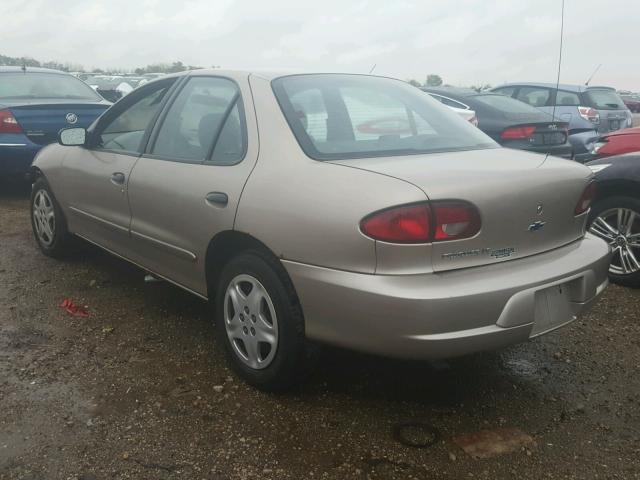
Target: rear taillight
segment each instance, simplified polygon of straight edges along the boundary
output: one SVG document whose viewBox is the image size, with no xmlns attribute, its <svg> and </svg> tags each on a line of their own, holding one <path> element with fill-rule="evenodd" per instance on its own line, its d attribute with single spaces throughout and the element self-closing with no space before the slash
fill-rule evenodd
<svg viewBox="0 0 640 480">
<path fill-rule="evenodd" d="M 595 124 L 599 124 L 600 120 L 600 116 L 597 110 L 593 109 L 595 108 L 579 106 L 578 109 L 579 113 L 582 118 L 591 122 Z"/>
<path fill-rule="evenodd" d="M 392 208 L 374 213 L 364 218 L 361 222 L 361 229 L 364 234 L 376 240 L 394 243 L 428 243 L 431 238 L 431 210 L 428 204 L 420 204 Z"/>
<path fill-rule="evenodd" d="M 435 221 L 434 241 L 438 241 L 453 240 L 472 237 L 480 230 L 481 223 L 479 214 L 476 208 L 470 204 L 462 202 L 437 202 L 432 204 L 432 210 Z"/>
<path fill-rule="evenodd" d="M 585 189 L 582 194 L 575 208 L 574 213 L 577 216 L 583 214 L 588 211 L 595 197 L 596 193 L 596 186 L 595 182 L 591 182 Z"/>
<path fill-rule="evenodd" d="M 13 115 L 10 110 L 0 110 L 0 133 L 22 133 L 22 129 Z"/>
<path fill-rule="evenodd" d="M 501 134 L 501 138 L 505 140 L 526 139 L 530 137 L 535 132 L 536 128 L 535 126 L 522 126 L 520 127 L 513 127 L 505 129 Z"/>
<path fill-rule="evenodd" d="M 386 242 L 395 243 L 413 244 L 462 239 L 474 236 L 480 229 L 480 217 L 476 208 L 468 202 L 433 202 L 429 204 L 418 204 L 396 207 L 376 212 L 364 218 L 360 223 L 361 231 L 370 238 Z"/>
</svg>

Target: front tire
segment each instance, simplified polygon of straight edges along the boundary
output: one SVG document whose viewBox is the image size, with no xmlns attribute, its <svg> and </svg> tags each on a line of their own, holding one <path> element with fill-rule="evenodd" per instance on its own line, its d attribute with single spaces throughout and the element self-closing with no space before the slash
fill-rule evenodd
<svg viewBox="0 0 640 480">
<path fill-rule="evenodd" d="M 219 339 L 225 346 L 227 356 L 235 372 L 251 385 L 266 391 L 282 391 L 291 388 L 300 378 L 305 364 L 306 350 L 302 311 L 292 284 L 281 264 L 275 259 L 259 251 L 249 251 L 239 255 L 226 264 L 221 273 L 215 299 L 216 323 Z"/>
<path fill-rule="evenodd" d="M 49 185 L 45 178 L 41 176 L 35 182 L 32 187 L 30 210 L 31 224 L 36 241 L 40 249 L 45 255 L 55 258 L 61 258 L 67 254 L 69 250 L 71 238 L 63 213 L 53 194 Z"/>
<path fill-rule="evenodd" d="M 589 231 L 608 242 L 612 247 L 614 252 L 609 269 L 609 276 L 612 281 L 624 286 L 635 287 L 640 287 L 640 199 L 626 196 L 615 196 L 598 201 L 592 209 L 589 219 Z"/>
</svg>

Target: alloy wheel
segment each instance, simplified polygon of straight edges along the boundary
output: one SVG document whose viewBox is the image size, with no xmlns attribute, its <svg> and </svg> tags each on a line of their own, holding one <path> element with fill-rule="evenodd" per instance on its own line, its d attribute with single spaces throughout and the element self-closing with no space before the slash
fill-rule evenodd
<svg viewBox="0 0 640 480">
<path fill-rule="evenodd" d="M 253 276 L 245 274 L 240 274 L 233 278 L 226 290 L 224 301 L 224 319 L 226 332 L 234 352 L 243 363 L 253 369 L 264 369 L 274 360 L 278 344 L 278 326 L 276 313 L 272 300 L 264 286 Z"/>
<path fill-rule="evenodd" d="M 55 211 L 53 203 L 47 191 L 42 189 L 35 194 L 32 209 L 33 207 L 33 216 L 34 224 L 38 238 L 44 247 L 48 247 L 52 245 L 54 241 L 55 229 Z"/>
<path fill-rule="evenodd" d="M 592 223 L 589 231 L 605 240 L 612 246 L 614 254 L 610 265 L 609 272 L 618 275 L 626 275 L 635 273 L 640 271 L 640 213 L 627 208 L 615 208 L 606 210 L 598 215 Z"/>
</svg>

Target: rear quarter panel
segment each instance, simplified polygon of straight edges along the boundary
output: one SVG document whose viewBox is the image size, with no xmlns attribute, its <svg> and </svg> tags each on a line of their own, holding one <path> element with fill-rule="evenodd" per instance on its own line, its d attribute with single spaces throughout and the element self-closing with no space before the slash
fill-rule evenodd
<svg viewBox="0 0 640 480">
<path fill-rule="evenodd" d="M 250 82 L 254 96 L 260 141 L 259 158 L 242 194 L 234 227 L 263 241 L 279 258 L 325 267 L 372 274 L 376 271 L 376 242 L 360 233 L 359 223 L 362 218 L 375 211 L 395 205 L 428 200 L 426 195 L 418 188 L 402 180 L 352 167 L 313 160 L 304 155 L 288 125 L 275 98 L 269 81 L 252 75 Z"/>
</svg>

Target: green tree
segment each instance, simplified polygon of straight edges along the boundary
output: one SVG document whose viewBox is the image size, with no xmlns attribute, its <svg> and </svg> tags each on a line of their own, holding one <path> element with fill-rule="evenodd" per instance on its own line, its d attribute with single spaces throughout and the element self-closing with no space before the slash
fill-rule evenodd
<svg viewBox="0 0 640 480">
<path fill-rule="evenodd" d="M 442 85 L 443 84 L 443 80 L 442 79 L 439 75 L 435 74 L 429 74 L 427 77 L 426 82 L 426 86 L 433 87 L 437 87 Z"/>
<path fill-rule="evenodd" d="M 415 87 L 420 87 L 422 86 L 418 81 L 414 79 L 411 79 L 407 81 L 409 84 Z"/>
</svg>

